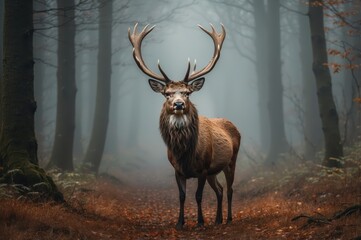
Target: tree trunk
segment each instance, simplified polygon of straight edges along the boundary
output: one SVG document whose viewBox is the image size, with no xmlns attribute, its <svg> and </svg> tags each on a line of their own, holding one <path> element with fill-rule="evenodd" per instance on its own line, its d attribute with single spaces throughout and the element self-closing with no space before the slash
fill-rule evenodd
<svg viewBox="0 0 361 240">
<path fill-rule="evenodd" d="M 5 0 L 5 7 L 4 32 L 4 63 L 3 67 L 4 71 L 1 93 L 1 105 L 2 119 L 0 145 L 0 151 L 4 166 L 5 173 L 0 181 L 22 184 L 32 188 L 35 191 L 41 192 L 58 200 L 62 200 L 62 194 L 58 192 L 57 188 L 51 178 L 46 175 L 44 171 L 37 166 L 38 161 L 37 156 L 37 142 L 35 138 L 34 127 L 34 115 L 36 108 L 36 103 L 34 100 L 34 94 L 33 45 L 33 1 L 23 1 Z"/>
<path fill-rule="evenodd" d="M 1 80 L 3 72 L 3 34 L 4 16 L 4 3 L 2 0 L 0 3 L 0 31 L 1 35 L 0 40 L 0 61 L 1 59 L 0 68 L 0 83 L 1 81 Z"/>
<path fill-rule="evenodd" d="M 0 58 L 1 62 L 0 63 L 0 89 L 2 88 L 1 85 L 2 86 L 3 68 L 3 34 L 4 16 L 4 1 L 0 1 L 0 34 L 1 32 L 0 41 Z M 3 166 L 2 158 L 0 156 L 0 167 Z M 1 117 L 2 113 L 0 108 L 0 127 L 2 123 L 1 121 Z M 1 105 L 1 96 L 0 98 L 0 107 Z M 0 130 L 1 131 L 1 127 Z M 1 136 L 1 132 L 0 133 Z"/>
<path fill-rule="evenodd" d="M 44 89 L 45 67 L 44 63 L 45 55 L 45 50 L 44 46 L 46 45 L 44 36 L 37 34 L 37 30 L 35 28 L 35 34 L 33 38 L 34 44 L 33 43 L 34 49 L 34 63 L 35 61 L 34 70 L 34 87 L 35 99 L 37 103 L 37 109 L 35 115 L 35 132 L 39 147 L 39 149 L 44 149 L 45 141 L 45 132 L 43 131 L 43 127 L 45 122 L 44 117 L 44 109 L 43 105 L 44 101 L 43 95 Z M 38 23 L 35 26 L 36 28 L 40 28 L 44 27 L 44 14 L 33 14 L 34 23 Z M 46 4 L 45 0 L 34 1 L 34 10 L 45 10 Z M 41 159 L 41 153 L 38 152 L 38 155 Z"/>
<path fill-rule="evenodd" d="M 84 156 L 84 150 L 82 140 L 82 131 L 81 127 L 83 123 L 85 125 L 83 117 L 82 110 L 85 107 L 82 100 L 83 96 L 82 87 L 83 75 L 85 75 L 85 79 L 86 79 L 86 75 L 82 68 L 85 64 L 81 61 L 85 58 L 81 52 L 80 51 L 77 55 L 76 63 L 76 85 L 79 90 L 78 92 L 77 90 L 75 111 L 76 113 L 75 120 L 74 139 L 73 150 L 73 154 L 74 162 L 72 163 L 79 165 Z M 86 43 L 81 39 L 82 44 Z M 88 80 L 85 84 L 89 84 Z"/>
<path fill-rule="evenodd" d="M 341 167 L 340 161 L 337 160 L 343 156 L 343 148 L 340 136 L 338 115 L 333 98 L 332 91 L 332 85 L 330 71 L 328 67 L 323 64 L 328 62 L 324 28 L 323 15 L 323 6 L 319 6 L 319 0 L 309 0 L 309 20 L 311 32 L 311 36 L 313 56 L 313 66 L 312 68 L 316 79 L 317 93 L 322 126 L 325 142 L 325 154 L 323 164 L 328 167 Z"/>
<path fill-rule="evenodd" d="M 357 91 L 357 85 L 355 81 L 359 81 L 357 79 L 353 79 L 355 75 L 350 71 L 356 72 L 355 69 L 345 69 L 343 72 L 345 82 L 343 91 L 344 100 L 343 98 L 344 104 L 344 119 L 340 120 L 341 134 L 343 138 L 343 143 L 346 145 L 351 145 L 356 139 L 357 141 L 358 131 L 357 127 L 358 125 L 358 121 L 359 109 L 357 105 L 354 101 L 355 97 L 359 97 Z M 357 42 L 352 42 L 351 38 L 347 38 L 343 41 L 350 42 L 354 47 Z M 360 64 L 356 62 L 358 61 L 353 61 L 352 64 Z"/>
<path fill-rule="evenodd" d="M 131 98 L 132 98 L 131 103 L 131 109 L 128 127 L 127 147 L 134 149 L 137 147 L 138 141 L 139 132 L 140 114 L 139 110 L 141 105 L 141 98 L 135 94 L 133 94 Z M 133 92 L 137 90 L 133 88 Z"/>
<path fill-rule="evenodd" d="M 119 94 L 119 88 L 117 83 L 113 82 L 112 83 L 112 87 L 111 91 L 112 103 L 110 104 L 109 117 L 109 121 L 108 130 L 105 147 L 104 152 L 106 154 L 108 154 L 112 156 L 118 156 L 119 154 L 120 141 L 119 140 L 119 104 L 118 104 L 121 100 Z M 121 75 L 117 75 L 117 77 L 116 81 L 122 81 L 122 77 Z"/>
<path fill-rule="evenodd" d="M 104 3 L 99 10 L 99 40 L 98 61 L 97 90 L 95 112 L 92 132 L 90 142 L 85 155 L 84 162 L 84 167 L 94 172 L 98 172 L 101 160 L 103 154 L 107 130 L 109 114 L 110 100 L 111 70 L 111 52 L 112 12 L 112 1 L 104 1 Z"/>
<path fill-rule="evenodd" d="M 81 129 L 80 127 L 82 123 L 82 117 L 80 113 L 81 112 L 77 110 L 76 113 L 77 113 L 76 116 L 75 123 L 77 127 L 75 128 L 74 135 L 73 155 L 75 164 L 80 164 L 79 160 L 83 159 L 84 151 L 82 142 L 82 138 Z M 78 99 L 77 104 L 80 104 L 79 97 L 79 93 L 77 96 Z M 81 106 L 77 106 L 76 109 L 81 109 L 80 108 Z M 76 159 L 79 162 L 75 162 Z"/>
<path fill-rule="evenodd" d="M 88 113 L 90 108 L 95 105 L 91 100 L 94 100 L 95 86 L 93 90 L 93 86 L 96 78 L 93 73 L 94 68 L 92 63 L 88 61 L 93 58 L 93 51 L 86 49 L 78 52 L 76 60 L 76 79 L 77 87 L 79 90 L 77 93 L 76 110 L 75 125 L 76 126 L 74 134 L 74 147 L 73 151 L 75 164 L 81 165 L 84 158 L 85 150 L 86 150 L 84 146 L 88 144 L 88 142 L 84 143 L 85 138 L 88 141 L 90 137 L 90 127 L 92 121 L 90 121 L 93 114 Z M 91 43 L 94 38 L 92 30 L 83 30 L 79 32 L 77 37 L 79 41 L 81 41 L 85 49 Z"/>
<path fill-rule="evenodd" d="M 322 147 L 322 141 L 323 143 L 321 120 L 318 116 L 320 115 L 317 102 L 318 102 L 317 96 L 316 92 L 317 92 L 315 80 L 312 70 L 312 52 L 310 36 L 310 30 L 307 17 L 303 15 L 299 15 L 299 28 L 300 26 L 299 36 L 300 54 L 301 70 L 303 86 L 303 90 L 304 122 L 304 134 L 305 158 L 308 160 L 314 159 L 316 154 Z M 300 8 L 299 8 L 301 12 L 306 12 L 307 8 L 304 3 L 300 3 Z"/>
<path fill-rule="evenodd" d="M 345 69 L 344 72 L 345 85 L 344 89 L 345 113 L 346 113 L 344 125 L 340 128 L 344 130 L 344 144 L 351 145 L 356 141 L 360 134 L 360 115 L 359 106 L 354 101 L 355 98 L 360 97 L 360 90 L 357 86 L 361 83 L 361 68 L 356 68 L 354 69 Z M 349 63 L 348 61 L 345 63 L 356 64 L 361 65 L 361 34 L 359 33 L 355 36 L 344 34 L 344 41 L 351 45 L 353 49 L 352 48 L 354 58 L 349 57 Z M 354 10 L 353 14 L 348 21 L 356 23 L 358 21 L 360 21 L 361 13 L 361 1 L 355 1 L 355 0 L 344 7 L 349 9 L 345 11 Z M 346 32 L 346 29 L 343 30 Z"/>
<path fill-rule="evenodd" d="M 76 94 L 75 73 L 75 39 L 74 0 L 57 0 L 59 10 L 58 21 L 58 48 L 57 91 L 57 105 L 56 122 L 55 139 L 51 159 L 49 165 L 58 167 L 64 170 L 73 170 L 73 146 L 75 122 L 75 98 Z"/>
<path fill-rule="evenodd" d="M 266 165 L 273 165 L 275 164 L 280 153 L 282 153 L 288 150 L 288 145 L 285 134 L 283 106 L 283 89 L 281 71 L 281 67 L 280 20 L 280 0 L 268 0 L 268 37 L 269 35 L 268 44 L 269 51 L 268 58 L 268 105 L 267 107 L 269 116 L 270 134 L 270 147 L 266 161 Z"/>
<path fill-rule="evenodd" d="M 354 37 L 354 50 L 356 51 L 357 55 L 356 64 L 360 64 L 358 65 L 361 66 L 361 34 L 359 31 L 358 37 Z M 360 126 L 361 120 L 361 115 L 360 111 L 357 110 L 359 106 L 355 106 L 355 112 L 354 110 L 356 125 L 356 131 L 355 135 L 356 135 L 355 139 L 359 136 L 361 135 L 361 124 Z M 356 0 L 352 2 L 353 6 L 353 10 L 354 9 L 358 10 L 358 14 L 354 17 L 356 21 L 357 17 L 359 22 L 360 21 L 361 15 L 361 2 L 360 0 Z M 361 85 L 361 68 L 357 68 L 359 69 L 355 69 L 355 77 L 359 86 Z M 356 93 L 357 97 L 361 97 L 361 93 L 359 92 L 361 89 L 358 89 L 356 85 L 357 85 L 355 81 L 354 83 L 354 90 Z"/>
<path fill-rule="evenodd" d="M 255 38 L 256 60 L 256 70 L 257 78 L 258 100 L 258 105 L 260 121 L 260 131 L 261 147 L 263 151 L 268 152 L 270 143 L 270 129 L 269 116 L 267 112 L 267 103 L 264 99 L 268 99 L 267 66 L 268 53 L 267 44 L 268 43 L 267 38 L 268 37 L 267 30 L 267 15 L 265 3 L 264 1 L 254 0 L 253 3 L 254 12 L 255 28 Z"/>
</svg>

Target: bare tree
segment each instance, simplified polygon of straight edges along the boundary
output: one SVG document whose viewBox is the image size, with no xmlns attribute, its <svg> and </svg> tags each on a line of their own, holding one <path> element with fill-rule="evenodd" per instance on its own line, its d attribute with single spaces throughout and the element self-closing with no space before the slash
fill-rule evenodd
<svg viewBox="0 0 361 240">
<path fill-rule="evenodd" d="M 343 97 L 344 105 L 343 114 L 340 110 L 340 118 L 343 141 L 344 144 L 352 144 L 360 134 L 359 121 L 360 123 L 360 112 L 358 107 L 354 100 L 361 97 L 360 89 L 361 77 L 361 71 L 360 67 L 361 61 L 361 45 L 360 41 L 361 31 L 361 25 L 356 23 L 361 21 L 361 1 L 354 0 L 347 3 L 345 3 L 339 6 L 334 6 L 330 5 L 326 7 L 341 21 L 335 21 L 334 24 L 335 28 L 342 32 L 343 38 L 341 42 L 340 40 L 339 46 L 334 46 L 340 49 L 335 51 L 337 53 L 337 57 L 343 60 L 343 69 L 342 73 L 344 78 L 344 86 Z M 332 52 L 333 49 L 328 52 Z"/>
<path fill-rule="evenodd" d="M 75 25 L 74 18 L 75 6 L 74 0 L 57 0 L 58 8 L 58 49 L 57 56 L 58 60 L 57 79 L 57 103 L 56 124 L 55 139 L 52 154 L 49 165 L 58 167 L 64 170 L 73 170 L 73 146 L 75 122 L 75 98 L 76 94 L 75 73 L 75 46 L 74 42 L 75 36 Z"/>
<path fill-rule="evenodd" d="M 309 0 L 309 11 L 308 13 L 311 32 L 313 59 L 313 67 L 312 67 L 316 80 L 318 101 L 320 114 L 321 117 L 323 133 L 325 141 L 325 154 L 323 162 L 323 165 L 330 167 L 341 167 L 340 161 L 337 160 L 343 156 L 343 148 L 340 135 L 338 114 L 336 108 L 333 98 L 332 91 L 332 85 L 330 71 L 327 65 L 325 65 L 328 61 L 324 28 L 324 19 L 323 5 L 323 1 L 315 0 Z"/>
<path fill-rule="evenodd" d="M 299 14 L 302 13 L 306 13 L 307 9 L 306 4 L 300 3 L 299 7 L 300 13 L 298 14 L 299 28 L 299 38 L 300 52 L 301 70 L 303 85 L 303 131 L 305 142 L 305 154 L 306 159 L 314 159 L 316 152 L 320 150 L 322 146 L 322 136 L 321 119 L 317 116 L 320 116 L 318 106 L 316 103 L 318 102 L 317 95 L 316 85 L 314 76 L 312 72 L 312 52 L 310 34 L 310 30 L 309 26 L 308 19 L 305 14 Z"/>
<path fill-rule="evenodd" d="M 0 38 L 0 61 L 1 59 L 0 66 L 0 89 L 1 89 L 3 70 L 3 38 L 3 34 Z M 0 32 L 3 33 L 4 17 L 4 3 L 2 0 L 0 3 Z M 0 111 L 0 121 L 1 119 L 1 109 Z M 1 161 L 1 157 L 0 160 L 0 165 L 2 165 Z M 1 97 L 0 99 L 0 105 L 1 103 Z M 1 132 L 1 128 L 0 130 Z"/>
<path fill-rule="evenodd" d="M 0 32 L 3 33 L 4 17 L 4 4 L 2 0 L 0 3 Z M 0 60 L 1 58 L 0 71 L 1 75 L 2 75 L 3 69 L 2 63 L 3 57 L 3 34 L 0 38 Z M 0 79 L 1 81 L 1 77 L 3 76 L 0 76 Z"/>
<path fill-rule="evenodd" d="M 259 110 L 260 122 L 261 143 L 262 147 L 265 151 L 269 151 L 270 140 L 270 127 L 269 116 L 267 110 L 267 103 L 264 99 L 268 99 L 268 90 L 269 84 L 267 80 L 268 72 L 267 66 L 268 52 L 268 40 L 269 35 L 267 33 L 267 10 L 265 2 L 257 0 L 253 0 L 252 3 L 254 11 L 254 16 L 255 24 L 254 28 L 255 34 L 256 65 L 255 63 L 257 77 L 258 89 L 258 106 Z"/>
<path fill-rule="evenodd" d="M 35 99 L 37 102 L 37 109 L 35 115 L 35 129 L 36 137 L 38 141 L 39 149 L 43 149 L 45 135 L 43 126 L 45 121 L 44 116 L 44 110 L 43 105 L 44 101 L 43 97 L 44 91 L 45 71 L 46 67 L 44 58 L 45 59 L 46 50 L 44 46 L 46 45 L 46 38 L 39 34 L 36 34 L 38 29 L 35 29 L 34 32 L 33 42 L 34 50 L 34 63 L 35 61 L 34 70 L 34 89 Z M 35 12 L 45 10 L 45 0 L 34 1 L 34 9 L 33 20 L 35 28 L 42 28 L 45 20 L 45 14 L 41 13 L 38 14 Z"/>
<path fill-rule="evenodd" d="M 107 133 L 108 120 L 109 116 L 111 81 L 111 47 L 112 17 L 113 7 L 112 9 L 113 1 L 102 1 L 103 5 L 99 9 L 99 36 L 98 59 L 97 91 L 96 100 L 95 112 L 92 132 L 90 142 L 85 155 L 84 162 L 85 167 L 94 172 L 98 172 L 102 157 Z"/>
<path fill-rule="evenodd" d="M 288 145 L 285 134 L 283 106 L 283 90 L 281 70 L 281 50 L 280 27 L 280 0 L 269 0 L 268 3 L 268 43 L 268 79 L 267 77 L 268 85 L 268 92 L 267 99 L 270 130 L 270 146 L 268 154 L 266 158 L 266 164 L 271 165 L 275 164 L 280 153 L 284 152 L 288 150 Z"/>
</svg>

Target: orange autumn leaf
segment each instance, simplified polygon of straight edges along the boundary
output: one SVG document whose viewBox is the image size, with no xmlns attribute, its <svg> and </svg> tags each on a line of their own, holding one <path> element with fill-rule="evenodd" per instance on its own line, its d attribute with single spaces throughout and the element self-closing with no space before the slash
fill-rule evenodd
<svg viewBox="0 0 361 240">
<path fill-rule="evenodd" d="M 358 98 L 354 98 L 353 101 L 357 103 L 361 104 L 361 98 L 359 96 Z"/>
</svg>

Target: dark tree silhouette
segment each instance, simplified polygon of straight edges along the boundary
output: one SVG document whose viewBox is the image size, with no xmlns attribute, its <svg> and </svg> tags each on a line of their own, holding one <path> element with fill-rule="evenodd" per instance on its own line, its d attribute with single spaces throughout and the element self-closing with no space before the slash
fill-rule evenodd
<svg viewBox="0 0 361 240">
<path fill-rule="evenodd" d="M 58 192 L 57 188 L 51 178 L 47 176 L 43 170 L 38 167 L 37 150 L 37 142 L 35 138 L 34 127 L 34 115 L 36 108 L 36 103 L 34 100 L 34 94 L 33 45 L 33 1 L 20 1 L 6 0 L 5 5 L 4 30 L 4 50 L 3 75 L 1 93 L 1 122 L 0 151 L 4 169 L 6 173 L 1 180 L 20 184 L 33 188 L 37 191 L 42 192 L 58 200 L 62 200 L 62 195 Z"/>
<path fill-rule="evenodd" d="M 303 125 L 305 144 L 304 154 L 306 159 L 314 159 L 317 151 L 318 151 L 322 148 L 323 138 L 322 134 L 321 119 L 317 116 L 320 116 L 317 102 L 318 102 L 317 96 L 316 91 L 317 93 L 316 87 L 315 78 L 312 71 L 312 52 L 310 34 L 310 29 L 308 19 L 305 15 L 298 14 L 299 28 L 299 37 L 301 70 L 303 85 L 303 105 L 304 113 L 303 117 L 304 121 Z M 304 3 L 300 3 L 299 9 L 301 13 L 306 13 L 307 9 L 306 5 Z"/>
<path fill-rule="evenodd" d="M 58 8 L 58 47 L 57 56 L 58 60 L 57 79 L 57 102 L 56 125 L 54 144 L 49 166 L 55 166 L 65 170 L 73 170 L 73 147 L 75 123 L 75 98 L 76 94 L 75 71 L 75 26 L 74 13 L 75 11 L 74 0 L 57 0 Z"/>
<path fill-rule="evenodd" d="M 340 127 L 343 131 L 343 140 L 344 144 L 351 144 L 358 140 L 358 136 L 361 134 L 360 121 L 361 117 L 359 109 L 354 100 L 361 97 L 360 89 L 361 77 L 361 69 L 358 67 L 354 68 L 346 68 L 343 70 L 345 85 L 344 89 L 345 115 Z M 341 20 L 335 26 L 339 28 L 341 26 L 344 33 L 340 51 L 350 51 L 350 55 L 345 57 L 346 63 L 350 66 L 361 66 L 361 24 L 356 24 L 361 22 L 361 1 L 352 1 L 347 3 L 342 12 L 338 12 L 335 8 L 335 15 Z"/>
<path fill-rule="evenodd" d="M 288 150 L 288 145 L 285 134 L 283 106 L 283 90 L 281 70 L 281 65 L 280 20 L 280 0 L 268 0 L 268 40 L 269 44 L 268 64 L 268 92 L 267 107 L 269 116 L 270 134 L 270 146 L 266 161 L 266 165 L 272 165 L 276 163 L 279 154 Z"/>
<path fill-rule="evenodd" d="M 2 0 L 0 3 L 0 32 L 3 33 L 4 15 L 4 4 Z M 1 61 L 0 68 L 0 78 L 1 80 L 3 69 L 2 63 L 3 57 L 3 34 L 0 38 L 0 57 Z"/>
<path fill-rule="evenodd" d="M 267 12 L 266 5 L 264 1 L 253 0 L 252 3 L 254 11 L 254 15 L 255 25 L 254 29 L 255 31 L 255 47 L 256 53 L 255 55 L 257 64 L 255 64 L 257 77 L 258 100 L 258 104 L 260 120 L 260 125 L 261 143 L 262 147 L 265 151 L 269 151 L 269 147 L 270 143 L 269 139 L 270 137 L 270 128 L 269 117 L 267 107 L 267 103 L 264 99 L 268 99 L 268 90 L 267 74 L 268 70 L 267 67 L 268 52 L 267 48 L 268 44 L 267 23 Z"/>
<path fill-rule="evenodd" d="M 35 131 L 36 137 L 38 141 L 39 149 L 43 149 L 44 145 L 45 134 L 43 126 L 45 121 L 44 118 L 44 111 L 43 104 L 45 100 L 43 97 L 44 92 L 45 72 L 46 67 L 44 63 L 45 56 L 46 52 L 45 48 L 46 42 L 46 38 L 39 34 L 37 29 L 44 27 L 44 23 L 46 20 L 43 13 L 36 14 L 36 12 L 33 16 L 33 21 L 35 26 L 35 30 L 33 39 L 34 55 L 34 63 L 35 61 L 34 70 L 34 89 L 35 99 L 37 103 L 37 109 L 35 115 Z M 46 4 L 46 0 L 39 0 L 34 2 L 34 12 L 39 11 L 45 10 Z"/>
<path fill-rule="evenodd" d="M 84 162 L 84 167 L 94 172 L 98 172 L 102 157 L 107 133 L 107 129 L 109 117 L 111 74 L 111 49 L 112 15 L 113 7 L 112 9 L 113 1 L 103 1 L 103 3 L 99 8 L 99 32 L 98 63 L 97 88 L 95 112 L 92 132 L 90 142 L 85 155 Z"/>
<path fill-rule="evenodd" d="M 0 66 L 0 90 L 1 88 L 2 79 L 3 71 L 3 38 L 2 36 L 4 35 L 1 35 L 0 40 L 0 61 L 1 59 Z M 4 3 L 2 0 L 0 3 L 0 33 L 3 33 L 4 17 Z M 0 166 L 2 165 L 1 158 L 0 159 Z M 0 111 L 0 121 L 1 119 L 1 109 Z M 1 97 L 0 99 L 0 105 L 1 103 Z M 1 128 L 0 130 L 1 132 Z"/>
<path fill-rule="evenodd" d="M 330 71 L 327 65 L 325 65 L 328 61 L 324 28 L 324 19 L 323 5 L 323 1 L 317 0 L 309 0 L 309 13 L 308 13 L 311 32 L 313 59 L 313 67 L 312 67 L 316 80 L 319 109 L 322 123 L 322 128 L 325 141 L 325 154 L 323 162 L 323 165 L 330 167 L 341 167 L 341 163 L 337 159 L 343 156 L 343 148 L 340 135 L 338 114 L 336 108 L 333 98 L 332 91 L 332 85 Z"/>
</svg>

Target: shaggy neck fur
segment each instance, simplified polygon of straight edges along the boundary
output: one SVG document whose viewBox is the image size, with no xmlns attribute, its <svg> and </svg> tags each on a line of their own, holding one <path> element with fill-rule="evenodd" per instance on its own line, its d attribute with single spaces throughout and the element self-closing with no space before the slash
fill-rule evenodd
<svg viewBox="0 0 361 240">
<path fill-rule="evenodd" d="M 189 103 L 189 108 L 186 114 L 178 115 L 170 114 L 166 111 L 166 107 L 164 105 L 160 117 L 160 131 L 163 139 L 168 148 L 173 154 L 177 161 L 184 176 L 191 177 L 195 175 L 195 168 L 193 167 L 195 162 L 196 147 L 198 139 L 198 125 L 199 123 L 197 110 L 192 103 Z"/>
</svg>

